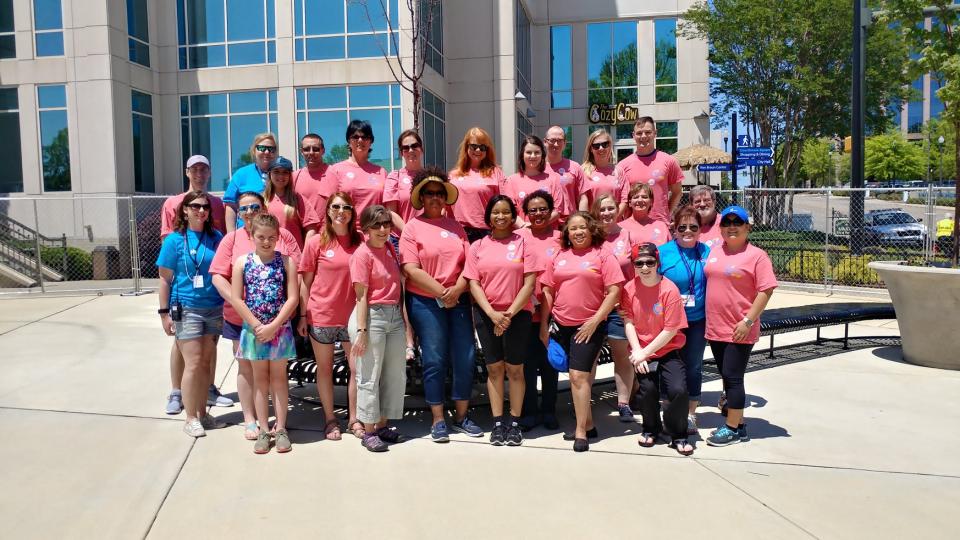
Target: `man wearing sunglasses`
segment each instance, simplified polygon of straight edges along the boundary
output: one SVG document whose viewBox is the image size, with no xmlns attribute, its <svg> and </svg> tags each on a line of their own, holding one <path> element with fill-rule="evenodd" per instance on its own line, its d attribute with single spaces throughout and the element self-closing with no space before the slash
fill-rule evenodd
<svg viewBox="0 0 960 540">
<path fill-rule="evenodd" d="M 174 230 L 176 211 L 187 193 L 194 191 L 206 192 L 210 174 L 210 162 L 204 155 L 193 155 L 186 162 L 185 174 L 188 180 L 188 188 L 186 192 L 172 196 L 165 200 L 161 212 L 161 226 L 160 235 L 161 241 Z M 175 341 L 170 354 L 171 393 L 169 394 L 165 412 L 172 415 L 180 413 L 183 408 L 180 384 L 185 368 L 184 359 Z M 208 193 L 206 198 L 210 206 L 209 210 L 212 214 L 213 228 L 220 232 L 226 234 L 225 217 L 225 206 L 221 199 Z M 231 407 L 234 401 L 221 395 L 216 386 L 211 385 L 208 392 L 207 406 Z M 209 363 L 212 371 L 216 369 L 216 353 Z"/>
<path fill-rule="evenodd" d="M 653 219 L 669 223 L 681 197 L 683 173 L 675 158 L 667 153 L 658 151 L 656 147 L 656 124 L 652 117 L 644 116 L 635 121 L 633 136 L 637 151 L 618 163 L 614 173 L 625 180 L 624 193 L 628 193 L 630 188 L 637 183 L 647 183 L 654 191 L 654 203 L 649 215 Z M 628 202 L 625 198 L 624 203 Z"/>
<path fill-rule="evenodd" d="M 555 201 L 561 221 L 578 210 L 578 204 L 584 177 L 580 164 L 563 156 L 563 152 L 566 146 L 566 137 L 564 129 L 558 126 L 552 126 L 547 130 L 544 140 L 547 152 L 546 161 L 546 172 L 555 177 L 556 182 L 563 194 L 562 200 Z"/>
<path fill-rule="evenodd" d="M 308 133 L 301 138 L 300 145 L 300 152 L 306 165 L 293 173 L 292 184 L 295 192 L 302 197 L 307 203 L 312 205 L 319 215 L 323 216 L 326 209 L 327 197 L 326 193 L 333 191 L 327 185 L 327 172 L 330 166 L 324 162 L 325 149 L 323 140 L 318 134 Z"/>
</svg>

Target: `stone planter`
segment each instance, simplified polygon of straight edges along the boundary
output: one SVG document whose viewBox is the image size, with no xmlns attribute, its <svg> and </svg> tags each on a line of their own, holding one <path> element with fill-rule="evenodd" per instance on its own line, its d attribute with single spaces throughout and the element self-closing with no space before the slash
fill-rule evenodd
<svg viewBox="0 0 960 540">
<path fill-rule="evenodd" d="M 960 297 L 960 270 L 928 267 L 910 266 L 897 262 L 871 262 L 868 266 L 879 274 L 885 283 L 895 308 L 902 339 L 903 358 L 908 362 L 917 365 L 945 369 L 960 370 Z"/>
</svg>

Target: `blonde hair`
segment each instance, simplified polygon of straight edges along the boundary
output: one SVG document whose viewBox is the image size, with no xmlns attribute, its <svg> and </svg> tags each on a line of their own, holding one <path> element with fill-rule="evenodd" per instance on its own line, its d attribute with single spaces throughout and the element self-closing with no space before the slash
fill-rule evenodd
<svg viewBox="0 0 960 540">
<path fill-rule="evenodd" d="M 249 154 L 254 163 L 256 164 L 255 147 L 263 141 L 268 139 L 272 141 L 275 147 L 277 147 L 274 153 L 274 157 L 279 156 L 279 151 L 277 139 L 275 134 L 271 132 L 263 132 L 254 136 L 253 141 L 249 149 Z"/>
<path fill-rule="evenodd" d="M 284 204 L 284 214 L 287 220 L 289 220 L 298 214 L 298 204 L 297 195 L 292 186 L 292 175 L 290 180 L 283 195 L 280 195 L 280 199 Z M 271 202 L 275 193 L 275 189 L 272 180 L 272 172 L 268 172 L 268 176 L 264 191 L 264 197 L 267 205 Z"/>
<path fill-rule="evenodd" d="M 591 149 L 592 144 L 600 137 L 606 135 L 610 142 L 611 157 L 613 154 L 613 141 L 608 132 L 604 128 L 600 128 L 590 133 L 586 142 L 586 143 L 581 166 L 584 175 L 591 175 L 598 166 L 594 161 Z"/>
<path fill-rule="evenodd" d="M 609 199 L 613 201 L 615 208 L 618 206 L 615 198 L 609 193 L 604 193 L 597 197 L 593 202 L 590 209 L 590 214 L 599 221 L 600 217 L 600 211 L 601 205 L 604 200 Z"/>
<path fill-rule="evenodd" d="M 483 144 L 487 146 L 487 152 L 480 164 L 479 169 L 482 176 L 487 177 L 491 176 L 494 170 L 497 166 L 496 155 L 490 135 L 486 131 L 479 127 L 471 127 L 466 132 L 459 146 L 457 163 L 451 172 L 459 176 L 468 174 L 470 167 L 470 159 L 467 153 L 467 145 L 472 140 L 477 144 Z"/>
</svg>

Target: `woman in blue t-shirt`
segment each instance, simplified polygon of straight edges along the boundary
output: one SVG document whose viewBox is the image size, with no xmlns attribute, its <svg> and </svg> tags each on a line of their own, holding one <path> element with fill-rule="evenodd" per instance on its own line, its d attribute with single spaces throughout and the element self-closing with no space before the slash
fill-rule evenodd
<svg viewBox="0 0 960 540">
<path fill-rule="evenodd" d="M 205 412 L 208 388 L 212 382 L 208 365 L 216 353 L 216 342 L 221 332 L 223 300 L 213 284 L 208 270 L 223 234 L 213 229 L 210 200 L 203 191 L 191 191 L 186 194 L 177 209 L 173 233 L 165 237 L 156 263 L 159 269 L 160 281 L 159 292 L 161 325 L 166 333 L 175 337 L 185 363 L 181 385 L 186 421 L 183 431 L 193 437 L 204 436 L 206 430 L 225 426 Z"/>
<path fill-rule="evenodd" d="M 674 240 L 659 246 L 661 264 L 660 273 L 675 284 L 679 290 L 685 309 L 688 325 L 685 330 L 686 342 L 679 352 L 686 368 L 687 389 L 689 394 L 688 425 L 688 435 L 697 434 L 696 409 L 700 402 L 703 358 L 706 342 L 704 335 L 706 319 L 705 313 L 706 279 L 704 273 L 704 266 L 711 248 L 700 241 L 701 215 L 691 206 L 686 206 L 675 212 L 673 222 Z"/>
<path fill-rule="evenodd" d="M 237 212 L 237 205 L 240 194 L 247 192 L 263 193 L 265 189 L 269 165 L 278 155 L 278 145 L 276 137 L 273 133 L 267 132 L 255 135 L 249 151 L 253 162 L 238 169 L 234 172 L 224 192 L 223 201 L 225 205 L 225 218 L 228 233 L 244 226 Z"/>
</svg>

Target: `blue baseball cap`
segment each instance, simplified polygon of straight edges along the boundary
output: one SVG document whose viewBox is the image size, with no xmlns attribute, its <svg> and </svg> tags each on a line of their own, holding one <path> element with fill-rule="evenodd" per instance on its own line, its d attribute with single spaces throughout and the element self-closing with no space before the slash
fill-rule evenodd
<svg viewBox="0 0 960 540">
<path fill-rule="evenodd" d="M 268 168 L 268 172 L 277 169 L 285 169 L 289 171 L 293 171 L 293 166 L 292 162 L 288 159 L 282 156 L 278 156 L 269 164 Z"/>
<path fill-rule="evenodd" d="M 720 220 L 722 220 L 729 215 L 733 215 L 740 218 L 742 220 L 747 223 L 749 223 L 749 217 L 747 211 L 743 208 L 736 205 L 725 207 L 721 214 Z"/>
</svg>

